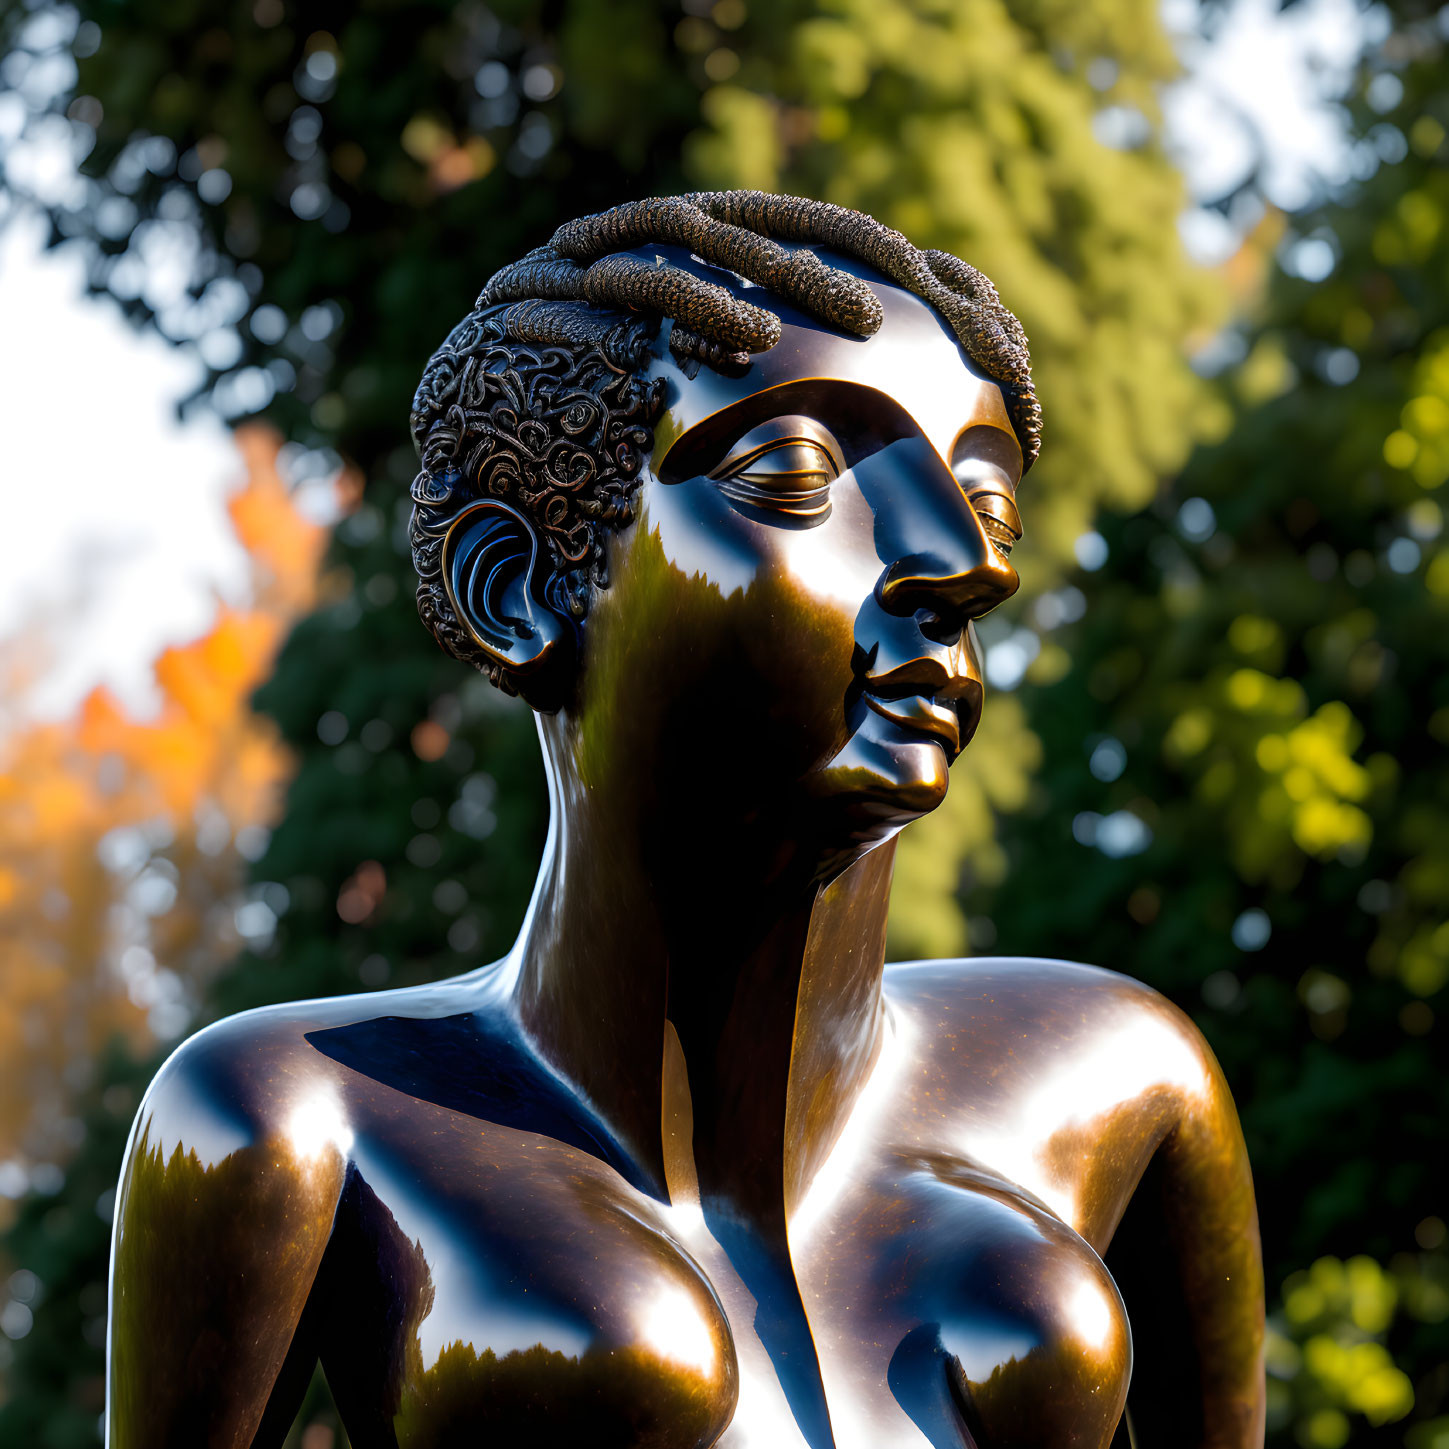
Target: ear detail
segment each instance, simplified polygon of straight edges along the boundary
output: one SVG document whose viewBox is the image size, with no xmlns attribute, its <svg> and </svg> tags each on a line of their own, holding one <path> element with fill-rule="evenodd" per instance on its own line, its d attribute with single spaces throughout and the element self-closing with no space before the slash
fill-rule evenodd
<svg viewBox="0 0 1449 1449">
<path fill-rule="evenodd" d="M 571 689 L 577 648 L 577 629 L 572 619 L 549 602 L 549 586 L 554 571 L 531 522 L 509 504 L 487 500 L 467 508 L 450 525 L 443 539 L 440 559 L 443 584 L 456 615 L 474 641 L 535 710 L 557 710 Z"/>
</svg>

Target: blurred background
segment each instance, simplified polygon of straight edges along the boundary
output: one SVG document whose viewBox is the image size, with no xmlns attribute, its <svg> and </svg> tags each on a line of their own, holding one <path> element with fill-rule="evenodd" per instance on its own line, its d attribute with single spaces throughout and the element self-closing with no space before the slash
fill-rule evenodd
<svg viewBox="0 0 1449 1449">
<path fill-rule="evenodd" d="M 983 627 L 991 703 L 944 806 L 903 838 L 893 913 L 892 956 L 1006 952 L 1086 960 L 1140 976 L 1191 1012 L 1217 1050 L 1238 1099 L 1257 1177 L 1269 1285 L 1271 1445 L 1449 1447 L 1445 986 L 1449 978 L 1449 577 L 1441 486 L 1449 475 L 1449 7 L 1321 0 L 513 0 L 293 5 L 289 0 L 3 0 L 0 20 L 0 1445 L 76 1449 L 99 1443 L 108 1238 L 116 1172 L 140 1091 L 168 1049 L 208 1019 L 265 1002 L 431 980 L 502 954 L 519 923 L 547 821 L 531 717 L 439 653 L 413 617 L 406 532 L 407 404 L 424 361 L 494 268 L 545 239 L 560 220 L 651 193 L 733 185 L 797 192 L 859 207 L 986 270 L 1029 331 L 1049 432 L 1024 494 L 1023 592 Z M 331 1449 L 344 1443 L 319 1378 L 291 1443 Z"/>
</svg>

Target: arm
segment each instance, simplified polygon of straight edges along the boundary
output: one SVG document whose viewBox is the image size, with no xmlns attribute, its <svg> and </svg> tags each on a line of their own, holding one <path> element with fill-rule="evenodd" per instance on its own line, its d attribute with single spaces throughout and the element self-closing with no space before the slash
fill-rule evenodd
<svg viewBox="0 0 1449 1449">
<path fill-rule="evenodd" d="M 325 1121 L 275 1112 L 267 1097 L 280 1065 L 276 1045 L 236 1037 L 228 1023 L 188 1043 L 168 1063 L 147 1094 L 131 1138 L 119 1193 L 113 1246 L 107 1409 L 107 1449 L 167 1449 L 204 1445 L 211 1449 L 269 1449 L 283 1441 L 316 1362 L 316 1349 L 304 1311 L 328 1239 L 345 1169 L 340 1143 L 327 1137 Z M 283 1069 L 281 1079 L 294 1093 L 307 1087 Z"/>
<path fill-rule="evenodd" d="M 1197 1030 L 1183 1021 L 1202 1066 L 1200 1083 L 1183 1094 L 1178 1120 L 1157 1149 L 1108 1251 L 1107 1261 L 1122 1290 L 1133 1328 L 1135 1361 L 1129 1406 L 1138 1445 L 1145 1449 L 1167 1444 L 1200 1445 L 1205 1449 L 1258 1449 L 1263 1444 L 1265 1407 L 1263 1273 L 1252 1180 L 1238 1119 L 1222 1074 Z"/>
</svg>

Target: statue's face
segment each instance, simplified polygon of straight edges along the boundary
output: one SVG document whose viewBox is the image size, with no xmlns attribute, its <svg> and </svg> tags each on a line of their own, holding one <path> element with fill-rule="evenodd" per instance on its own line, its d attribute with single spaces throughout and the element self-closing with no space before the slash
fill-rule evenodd
<svg viewBox="0 0 1449 1449">
<path fill-rule="evenodd" d="M 872 844 L 942 801 L 949 765 L 971 737 L 982 706 L 981 672 L 971 621 L 1014 593 L 1018 580 L 1006 556 L 1021 529 L 1014 498 L 1023 460 L 998 388 L 971 368 L 954 336 L 928 304 L 842 257 L 824 258 L 871 281 L 883 303 L 885 323 L 873 339 L 851 339 L 768 297 L 784 323 L 782 340 L 735 379 L 701 367 L 692 378 L 668 352 L 666 327 L 651 367 L 668 388 L 648 475 L 636 496 L 636 523 L 614 539 L 610 583 L 590 611 L 574 733 L 583 776 L 603 779 L 618 751 L 645 767 L 667 815 L 675 791 L 679 810 L 759 822 L 763 831 L 818 828 L 831 843 Z M 657 251 L 746 297 L 762 294 L 672 248 Z"/>
</svg>

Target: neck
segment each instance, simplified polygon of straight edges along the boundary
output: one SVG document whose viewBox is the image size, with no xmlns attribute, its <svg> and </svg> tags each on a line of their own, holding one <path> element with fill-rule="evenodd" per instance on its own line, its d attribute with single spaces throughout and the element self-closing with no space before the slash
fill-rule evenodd
<svg viewBox="0 0 1449 1449">
<path fill-rule="evenodd" d="M 583 1091 L 661 1197 L 698 1190 L 703 1206 L 747 1221 L 782 1243 L 788 1216 L 836 1139 L 874 1062 L 880 1036 L 885 929 L 894 847 L 879 846 L 824 886 L 806 856 L 754 848 L 737 833 L 724 849 L 717 831 L 700 840 L 683 833 L 687 819 L 650 818 L 604 789 L 586 789 L 550 770 L 553 827 L 528 919 L 513 954 L 511 984 L 518 1016 L 548 1060 Z M 678 1140 L 678 1126 L 692 1112 L 692 1161 Z"/>
</svg>

